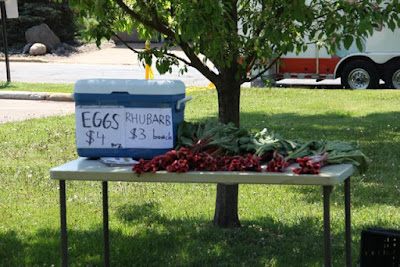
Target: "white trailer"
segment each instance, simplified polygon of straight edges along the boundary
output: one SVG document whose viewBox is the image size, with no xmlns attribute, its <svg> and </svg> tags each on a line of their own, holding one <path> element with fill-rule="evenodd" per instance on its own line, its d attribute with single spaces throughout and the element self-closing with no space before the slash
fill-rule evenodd
<svg viewBox="0 0 400 267">
<path fill-rule="evenodd" d="M 379 80 L 385 81 L 385 87 L 390 88 L 400 89 L 400 30 L 391 31 L 385 28 L 383 29 L 376 29 L 373 35 L 365 40 L 362 52 L 354 44 L 347 50 L 343 48 L 336 51 L 333 55 L 328 53 L 325 48 L 319 49 L 315 44 L 311 44 L 306 51 L 299 54 L 293 53 L 288 53 L 280 58 L 280 63 L 275 66 L 270 73 L 270 78 L 277 80 L 288 78 L 309 79 L 315 79 L 317 80 L 341 78 L 341 83 L 345 88 L 356 89 L 374 89 L 379 87 Z"/>
</svg>

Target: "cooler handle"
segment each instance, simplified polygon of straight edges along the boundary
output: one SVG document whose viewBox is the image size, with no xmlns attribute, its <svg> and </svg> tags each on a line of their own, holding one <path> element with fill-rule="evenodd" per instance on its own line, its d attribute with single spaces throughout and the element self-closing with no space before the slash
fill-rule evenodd
<svg viewBox="0 0 400 267">
<path fill-rule="evenodd" d="M 184 103 L 189 101 L 192 100 L 192 97 L 185 97 L 185 98 L 178 100 L 176 104 L 176 109 L 178 112 L 181 108 L 181 105 L 184 104 Z"/>
</svg>

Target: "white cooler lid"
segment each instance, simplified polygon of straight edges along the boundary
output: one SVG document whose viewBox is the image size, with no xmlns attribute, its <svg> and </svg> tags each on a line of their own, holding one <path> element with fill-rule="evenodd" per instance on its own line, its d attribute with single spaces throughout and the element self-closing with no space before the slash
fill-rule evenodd
<svg viewBox="0 0 400 267">
<path fill-rule="evenodd" d="M 91 94 L 110 94 L 116 92 L 124 92 L 128 93 L 132 95 L 168 95 L 185 94 L 185 86 L 183 82 L 179 80 L 164 80 L 160 79 L 152 80 L 128 79 L 83 79 L 76 82 L 74 88 L 74 93 Z"/>
</svg>

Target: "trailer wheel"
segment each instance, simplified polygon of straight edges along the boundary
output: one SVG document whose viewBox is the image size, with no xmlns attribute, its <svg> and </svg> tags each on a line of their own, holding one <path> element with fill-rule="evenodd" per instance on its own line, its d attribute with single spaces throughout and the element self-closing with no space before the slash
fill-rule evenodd
<svg viewBox="0 0 400 267">
<path fill-rule="evenodd" d="M 343 67 L 342 75 L 341 76 L 342 84 L 345 88 L 350 89 L 374 89 L 378 88 L 379 84 L 379 77 L 375 65 L 367 61 L 361 60 L 355 60 L 350 62 Z"/>
<path fill-rule="evenodd" d="M 400 61 L 398 61 L 389 66 L 385 71 L 385 86 L 389 88 L 400 89 Z"/>
</svg>

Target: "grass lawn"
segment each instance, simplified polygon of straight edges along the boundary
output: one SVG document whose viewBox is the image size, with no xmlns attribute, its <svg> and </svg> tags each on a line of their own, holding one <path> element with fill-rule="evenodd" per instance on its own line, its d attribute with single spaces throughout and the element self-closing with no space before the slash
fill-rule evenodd
<svg viewBox="0 0 400 267">
<path fill-rule="evenodd" d="M 72 93 L 74 85 L 72 84 L 61 84 L 39 83 L 35 83 L 13 82 L 9 82 L 1 81 L 0 84 L 0 92 L 3 91 L 19 91 L 40 92 L 62 93 Z"/>
<path fill-rule="evenodd" d="M 212 226 L 215 200 L 215 185 L 199 184 L 163 184 L 109 183 L 111 265 L 125 266 L 309 266 L 323 266 L 323 250 L 322 187 L 316 186 L 239 185 L 239 214 L 243 227 L 239 229 L 219 229 Z M 357 142 L 362 150 L 372 161 L 369 171 L 364 175 L 353 176 L 351 193 L 352 197 L 353 265 L 358 261 L 361 229 L 373 226 L 400 229 L 400 170 L 399 166 L 400 150 L 400 90 L 353 90 L 267 89 L 243 89 L 242 94 L 241 126 L 254 130 L 260 130 L 265 127 L 289 139 L 311 140 L 316 139 L 352 141 Z M 5 266 L 46 265 L 60 265 L 60 245 L 58 183 L 49 179 L 49 169 L 77 157 L 74 141 L 74 116 L 65 116 L 4 124 L 0 125 L 0 150 L 2 154 L 0 168 L 0 264 Z M 67 182 L 67 195 L 69 262 L 72 266 L 91 265 L 102 265 L 102 241 L 101 182 Z M 331 213 L 333 266 L 345 266 L 343 190 L 341 185 L 335 187 L 332 196 Z M 214 90 L 201 90 L 189 89 L 188 94 L 195 98 L 187 105 L 185 116 L 187 121 L 215 120 L 217 112 L 216 94 Z"/>
</svg>

